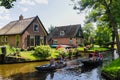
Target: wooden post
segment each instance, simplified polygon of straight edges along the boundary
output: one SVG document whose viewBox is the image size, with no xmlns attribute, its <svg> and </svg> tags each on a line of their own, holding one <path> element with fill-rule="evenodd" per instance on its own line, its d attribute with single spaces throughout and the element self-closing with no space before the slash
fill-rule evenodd
<svg viewBox="0 0 120 80">
<path fill-rule="evenodd" d="M 2 52 L 1 57 L 1 61 L 3 64 L 6 60 L 6 47 L 2 46 L 1 49 Z"/>
</svg>

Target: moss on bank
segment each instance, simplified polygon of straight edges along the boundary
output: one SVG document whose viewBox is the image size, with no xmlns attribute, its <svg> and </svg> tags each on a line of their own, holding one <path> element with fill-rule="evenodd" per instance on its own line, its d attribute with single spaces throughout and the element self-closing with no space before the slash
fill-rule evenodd
<svg viewBox="0 0 120 80">
<path fill-rule="evenodd" d="M 115 79 L 119 77 L 120 73 L 120 58 L 117 59 L 113 61 L 108 65 L 106 65 L 106 66 L 102 68 L 102 72 L 106 73 L 107 75 L 113 77 Z"/>
</svg>

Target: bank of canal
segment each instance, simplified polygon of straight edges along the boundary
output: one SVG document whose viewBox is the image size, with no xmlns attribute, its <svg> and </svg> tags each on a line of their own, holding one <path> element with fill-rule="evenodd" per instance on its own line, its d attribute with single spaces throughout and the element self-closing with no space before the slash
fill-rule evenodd
<svg viewBox="0 0 120 80">
<path fill-rule="evenodd" d="M 65 68 L 56 71 L 56 72 L 47 73 L 43 73 L 37 72 L 34 68 L 35 66 L 42 65 L 47 63 L 49 62 L 36 62 L 32 63 L 26 63 L 14 64 L 10 64 L 0 65 L 0 80 L 52 80 L 50 79 L 55 80 L 105 80 L 101 75 L 101 67 L 96 68 L 92 69 L 89 69 L 86 71 L 81 72 L 81 68 L 77 69 L 69 70 L 63 69 Z"/>
</svg>

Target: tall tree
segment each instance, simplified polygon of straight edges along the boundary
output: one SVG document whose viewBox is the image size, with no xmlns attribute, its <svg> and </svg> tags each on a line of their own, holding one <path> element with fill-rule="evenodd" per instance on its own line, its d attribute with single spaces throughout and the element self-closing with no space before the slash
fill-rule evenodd
<svg viewBox="0 0 120 80">
<path fill-rule="evenodd" d="M 90 9 L 92 13 L 93 11 L 95 15 L 91 17 L 90 17 L 88 21 L 96 21 L 100 19 L 101 18 L 103 18 L 103 21 L 106 21 L 112 29 L 114 34 L 112 35 L 115 36 L 117 45 L 117 48 L 119 56 L 120 56 L 120 46 L 118 32 L 118 25 L 120 25 L 120 14 L 119 16 L 120 12 L 120 0 L 72 0 L 75 4 L 74 9 L 82 11 L 82 10 L 89 9 Z"/>
<path fill-rule="evenodd" d="M 88 23 L 84 25 L 83 28 L 84 39 L 88 42 L 91 42 L 89 41 L 90 37 L 94 37 L 94 32 L 95 30 L 92 24 L 93 23 Z"/>
<path fill-rule="evenodd" d="M 55 28 L 55 27 L 51 25 L 48 29 L 48 32 L 51 33 Z"/>
<path fill-rule="evenodd" d="M 9 9 L 13 7 L 13 2 L 17 1 L 15 0 L 0 0 L 0 6 L 3 6 L 7 9 Z"/>
<path fill-rule="evenodd" d="M 98 26 L 96 30 L 95 40 L 96 41 L 94 42 L 102 47 L 106 47 L 106 43 L 107 45 L 110 41 L 111 43 L 111 29 L 107 28 L 109 27 L 103 26 Z"/>
</svg>

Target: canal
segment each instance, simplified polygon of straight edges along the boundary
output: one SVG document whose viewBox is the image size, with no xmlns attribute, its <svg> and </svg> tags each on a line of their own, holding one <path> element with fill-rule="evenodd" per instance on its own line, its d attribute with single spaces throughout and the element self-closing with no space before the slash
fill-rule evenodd
<svg viewBox="0 0 120 80">
<path fill-rule="evenodd" d="M 92 69 L 82 70 L 80 68 L 76 69 L 69 69 L 71 70 L 67 69 L 60 69 L 55 72 L 40 72 L 36 71 L 34 67 L 40 65 L 42 65 L 47 63 L 49 62 L 36 62 L 32 63 L 26 63 L 14 64 L 10 64 L 0 65 L 0 80 L 104 80 L 100 74 L 101 74 L 100 69 L 101 69 L 100 67 Z"/>
<path fill-rule="evenodd" d="M 105 79 L 101 76 L 101 67 L 98 67 L 93 69 L 89 69 L 85 68 L 87 69 L 80 68 L 66 69 L 67 68 L 60 69 L 55 72 L 39 72 L 35 70 L 35 66 L 38 66 L 49 63 L 47 62 L 32 62 L 34 63 L 30 62 L 32 63 L 27 63 L 11 64 L 1 64 L 0 67 L 0 80 L 107 80 Z M 106 57 L 106 61 L 108 59 L 111 59 L 111 57 L 107 58 Z M 105 62 L 106 65 L 109 62 Z"/>
</svg>

